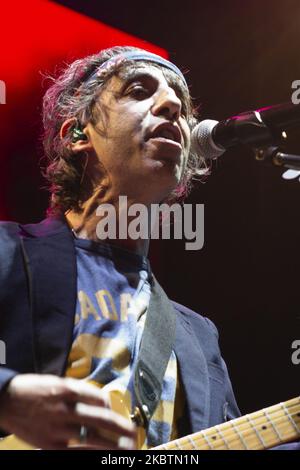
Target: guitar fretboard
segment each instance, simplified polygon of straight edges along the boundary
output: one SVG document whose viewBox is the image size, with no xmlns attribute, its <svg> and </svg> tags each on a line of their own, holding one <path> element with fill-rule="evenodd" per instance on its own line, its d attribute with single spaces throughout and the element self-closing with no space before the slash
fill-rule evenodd
<svg viewBox="0 0 300 470">
<path fill-rule="evenodd" d="M 154 448 L 159 450 L 256 450 L 267 449 L 276 445 L 300 438 L 300 397 L 296 398 L 244 416 L 233 420 L 187 436 Z"/>
</svg>

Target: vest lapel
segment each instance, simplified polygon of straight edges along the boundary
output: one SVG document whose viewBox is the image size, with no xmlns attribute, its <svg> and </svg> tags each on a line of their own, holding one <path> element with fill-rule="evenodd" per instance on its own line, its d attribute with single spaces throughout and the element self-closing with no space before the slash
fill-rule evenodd
<svg viewBox="0 0 300 470">
<path fill-rule="evenodd" d="M 77 275 L 75 249 L 71 233 L 65 222 L 54 219 L 47 219 L 40 224 L 21 226 L 30 293 L 33 326 L 34 352 L 37 373 L 63 374 L 71 345 L 76 304 L 76 289 Z"/>
</svg>

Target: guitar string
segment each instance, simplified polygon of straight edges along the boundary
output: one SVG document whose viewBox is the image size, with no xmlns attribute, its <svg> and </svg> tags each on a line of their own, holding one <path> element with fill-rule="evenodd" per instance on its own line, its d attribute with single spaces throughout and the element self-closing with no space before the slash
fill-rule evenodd
<svg viewBox="0 0 300 470">
<path fill-rule="evenodd" d="M 234 450 L 236 448 L 232 446 L 232 442 L 240 444 L 241 441 L 237 433 L 232 430 L 231 434 L 224 442 L 224 438 L 220 437 L 214 441 L 212 440 L 208 441 L 208 437 L 210 437 L 210 439 L 212 435 L 220 435 L 215 427 L 216 431 L 207 437 L 205 430 L 202 435 L 201 430 L 194 439 L 191 435 L 179 439 L 180 443 L 180 449 L 187 450 L 191 448 L 190 443 L 182 442 L 187 438 L 189 442 L 193 441 L 194 446 L 192 446 L 195 450 L 204 450 L 207 446 L 214 450 L 221 449 L 225 448 Z M 253 449 L 253 448 L 257 447 L 257 443 L 259 442 L 259 438 L 252 436 L 255 432 L 254 428 L 249 426 L 246 433 L 244 430 L 243 435 L 244 439 L 248 438 L 247 440 L 248 444 L 247 446 Z M 291 424 L 287 420 L 287 418 L 284 422 L 282 417 L 274 420 L 278 428 L 280 425 L 280 430 L 284 432 L 290 430 Z M 170 443 L 160 446 L 154 449 L 162 449 L 171 450 L 179 447 L 176 441 L 172 441 L 172 444 Z M 265 448 L 271 447 L 277 443 L 278 439 L 277 441 L 266 445 Z M 291 415 L 292 417 L 299 416 L 299 412 Z M 257 448 L 263 448 L 261 442 Z M 252 446 L 255 441 L 256 446 Z M 206 440 L 208 442 L 202 442 Z M 281 442 L 287 442 L 286 440 Z M 300 419 L 299 422 L 300 425 Z"/>
<path fill-rule="evenodd" d="M 288 423 L 288 418 L 285 418 L 287 414 L 284 410 L 284 404 L 282 403 L 273 407 L 253 413 L 241 417 L 226 423 L 217 426 L 222 426 L 223 436 L 226 432 L 231 436 L 233 433 L 233 425 L 236 425 L 241 431 L 246 429 L 251 429 L 251 434 L 254 430 L 254 426 L 259 427 L 264 424 L 265 420 L 264 413 L 265 410 L 268 410 L 269 417 L 274 425 L 274 421 L 284 421 Z M 290 412 L 295 414 L 289 416 L 297 416 L 297 412 L 294 412 L 293 408 L 298 406 L 297 399 L 293 399 L 296 400 L 286 408 L 291 411 Z M 271 415 L 277 414 L 280 413 L 280 417 L 271 418 Z M 248 423 L 252 418 L 252 429 L 250 428 Z M 299 428 L 297 427 L 296 431 L 300 434 Z M 272 411 L 270 408 L 273 408 Z"/>
<path fill-rule="evenodd" d="M 222 428 L 222 437 L 218 438 L 223 442 L 211 441 L 211 445 L 214 447 L 226 446 L 226 442 L 233 441 L 241 442 L 241 438 L 238 434 L 237 429 L 238 427 L 244 438 L 248 436 L 253 436 L 256 427 L 266 426 L 265 424 L 257 422 L 264 419 L 264 410 L 254 413 L 255 417 L 251 414 L 235 419 L 230 422 L 221 424 Z M 290 428 L 293 424 L 289 420 L 287 415 L 283 409 L 283 403 L 266 409 L 268 412 L 269 417 L 273 424 L 278 427 L 278 425 Z M 179 439 L 181 447 L 188 444 L 183 442 L 186 439 L 190 440 L 191 438 L 197 445 L 197 441 L 202 441 L 205 439 L 204 432 L 206 437 L 210 437 L 216 434 L 220 436 L 217 427 L 212 427 L 210 435 L 208 435 L 207 430 L 196 433 L 198 437 L 193 437 L 190 435 Z M 292 409 L 300 406 L 297 402 L 287 406 L 287 409 L 291 418 L 300 417 L 300 412 L 298 408 L 294 413 Z M 280 413 L 280 416 L 272 419 L 271 415 L 276 413 Z M 249 422 L 248 419 L 250 415 L 253 424 L 249 426 Z M 166 447 L 170 449 L 170 443 L 168 443 L 163 446 L 158 447 Z M 298 426 L 296 424 L 297 430 L 300 434 Z M 234 427 L 229 423 L 234 423 Z M 258 440 L 257 436 L 253 439 Z M 256 413 L 260 413 L 259 417 Z M 273 428 L 274 435 L 276 433 Z M 273 410 L 269 409 L 273 407 Z M 171 441 L 175 443 L 177 441 Z"/>
<path fill-rule="evenodd" d="M 277 418 L 283 421 L 283 419 L 286 415 L 283 409 L 283 403 L 249 414 L 235 419 L 227 423 L 222 423 L 221 426 L 223 427 L 222 431 L 226 431 L 233 435 L 232 429 L 233 429 L 231 422 L 239 426 L 239 427 L 243 426 L 244 428 L 249 429 L 249 425 L 248 422 L 247 417 L 251 416 L 255 422 L 264 418 L 264 412 L 267 411 L 271 420 L 271 415 L 276 413 L 280 413 L 281 417 Z M 297 398 L 289 401 L 293 403 L 288 406 L 288 409 L 291 409 L 298 405 L 297 401 L 300 401 L 300 399 Z M 210 430 L 213 435 L 215 427 L 205 430 L 205 434 Z M 179 439 L 184 440 L 187 436 Z M 200 431 L 197 435 L 204 431 Z M 293 416 L 297 415 L 296 412 Z M 189 435 L 190 437 L 194 435 Z M 273 421 L 274 423 L 274 418 Z"/>
<path fill-rule="evenodd" d="M 257 421 L 263 417 L 261 416 L 256 418 L 252 420 L 252 425 L 245 421 L 250 415 L 245 416 L 237 419 L 243 419 L 242 423 L 243 429 L 239 426 L 244 438 L 248 436 L 253 440 L 253 437 L 256 442 L 259 438 L 258 437 L 254 438 L 253 433 L 258 432 L 256 428 L 261 426 L 262 423 L 258 424 Z M 211 441 L 213 447 L 219 446 L 223 447 L 230 441 L 236 441 L 240 442 L 240 439 L 238 435 L 233 429 L 232 424 L 231 426 L 230 421 L 226 427 L 227 435 L 225 433 L 223 429 L 222 430 L 223 437 L 227 438 L 226 439 L 226 443 L 221 437 L 223 442 Z M 285 414 L 280 416 L 272 419 L 273 423 L 278 427 L 279 424 L 281 427 L 290 428 L 292 424 L 288 420 Z M 206 430 L 196 434 L 199 436 L 193 439 L 196 443 L 201 439 L 203 443 L 203 435 L 205 431 L 206 437 L 210 437 L 215 434 L 219 435 L 217 427 L 213 427 L 209 436 Z M 290 415 L 292 418 L 300 416 L 298 409 L 295 413 L 291 412 Z M 293 405 L 288 408 L 292 408 L 297 405 Z M 180 445 L 185 445 L 181 440 L 182 444 Z M 236 423 L 237 424 L 236 420 L 232 420 Z M 277 414 L 278 412 L 281 410 L 277 410 Z M 183 441 L 186 438 L 182 438 Z M 300 425 L 300 419 L 299 422 Z"/>
<path fill-rule="evenodd" d="M 207 442 L 204 442 L 204 434 L 206 438 L 206 441 L 210 438 L 209 447 L 215 449 L 220 448 L 224 448 L 233 449 L 233 442 L 236 446 L 236 442 L 240 447 L 241 442 L 240 435 L 232 429 L 229 435 L 228 431 L 226 437 L 224 433 L 221 437 L 217 427 L 215 427 L 212 431 L 210 435 L 200 432 L 196 438 L 193 438 L 194 444 L 200 449 L 207 446 Z M 245 428 L 246 423 L 243 423 L 244 429 L 239 431 L 243 434 L 244 440 L 247 440 L 247 447 L 252 446 L 253 448 L 253 443 L 259 444 L 259 448 L 264 448 L 270 447 L 276 443 L 276 442 L 268 444 L 263 441 L 262 437 L 257 429 L 253 424 Z M 291 428 L 291 424 L 286 420 L 288 419 L 283 420 L 283 416 L 274 420 L 273 421 L 279 429 L 280 428 L 281 432 L 288 432 Z M 183 441 L 180 440 L 182 449 L 186 449 L 187 443 L 183 442 L 186 439 L 182 437 Z M 217 435 L 216 440 L 212 440 L 212 435 Z M 296 413 L 290 416 L 295 417 L 300 414 Z M 175 447 L 178 447 L 176 443 L 175 442 Z M 256 436 L 253 436 L 255 432 Z M 171 448 L 168 446 L 169 450 Z M 278 443 L 278 437 L 277 440 Z"/>
</svg>

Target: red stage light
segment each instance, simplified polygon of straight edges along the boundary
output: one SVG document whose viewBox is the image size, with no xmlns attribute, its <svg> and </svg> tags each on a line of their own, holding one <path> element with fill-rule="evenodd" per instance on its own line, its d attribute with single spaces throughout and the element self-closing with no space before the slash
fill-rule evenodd
<svg viewBox="0 0 300 470">
<path fill-rule="evenodd" d="M 24 2 L 4 2 L 1 6 L 1 24 L 0 35 L 1 47 L 0 80 L 10 80 L 23 86 L 30 81 L 37 71 L 51 68 L 51 64 L 58 63 L 62 60 L 70 61 L 77 57 L 90 54 L 114 45 L 135 45 L 167 57 L 167 51 L 140 39 L 99 22 L 53 2 L 42 0 L 28 0 Z"/>
<path fill-rule="evenodd" d="M 35 183 L 37 162 L 37 139 L 41 98 L 45 90 L 42 74 L 53 74 L 62 64 L 116 45 L 132 45 L 141 47 L 164 57 L 169 57 L 165 50 L 136 37 L 118 30 L 53 2 L 44 0 L 28 0 L 24 2 L 5 2 L 1 3 L 0 34 L 1 51 L 0 66 L 0 81 L 5 89 L 5 104 L 0 104 L 0 130 L 1 142 L 0 165 L 0 218 L 10 218 L 11 208 L 18 204 L 17 199 L 24 196 L 24 187 L 29 184 L 28 177 L 32 179 L 32 187 Z"/>
</svg>

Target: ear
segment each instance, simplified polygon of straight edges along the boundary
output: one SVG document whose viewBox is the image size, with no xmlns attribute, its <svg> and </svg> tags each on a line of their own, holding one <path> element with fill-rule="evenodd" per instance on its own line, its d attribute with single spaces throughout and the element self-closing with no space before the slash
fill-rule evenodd
<svg viewBox="0 0 300 470">
<path fill-rule="evenodd" d="M 87 151 L 92 149 L 92 145 L 89 138 L 88 134 L 85 131 L 85 129 L 82 130 L 82 133 L 85 134 L 86 138 L 76 140 L 76 142 L 72 142 L 72 129 L 76 125 L 78 121 L 77 118 L 73 117 L 74 118 L 70 118 L 63 122 L 63 123 L 60 130 L 60 137 L 61 139 L 65 139 L 69 133 L 70 138 L 68 144 L 67 144 L 70 149 L 75 153 L 78 153 L 83 151 Z"/>
</svg>

